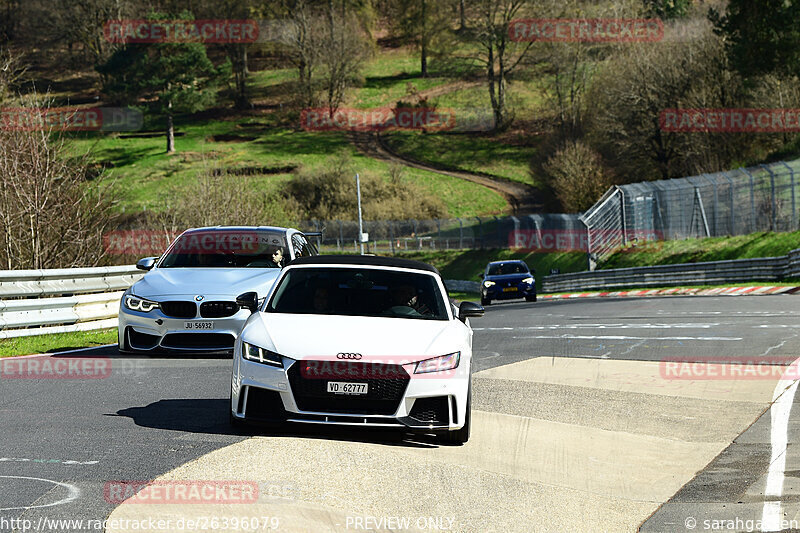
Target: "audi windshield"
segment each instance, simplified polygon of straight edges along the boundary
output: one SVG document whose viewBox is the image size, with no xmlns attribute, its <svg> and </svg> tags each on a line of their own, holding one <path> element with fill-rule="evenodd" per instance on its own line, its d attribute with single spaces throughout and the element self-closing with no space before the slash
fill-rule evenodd
<svg viewBox="0 0 800 533">
<path fill-rule="evenodd" d="M 387 317 L 434 320 L 448 320 L 447 307 L 436 279 L 431 275 L 381 269 L 357 268 L 297 268 L 289 269 L 276 288 L 274 294 L 265 311 L 276 313 L 344 315 L 353 316 Z"/>
</svg>

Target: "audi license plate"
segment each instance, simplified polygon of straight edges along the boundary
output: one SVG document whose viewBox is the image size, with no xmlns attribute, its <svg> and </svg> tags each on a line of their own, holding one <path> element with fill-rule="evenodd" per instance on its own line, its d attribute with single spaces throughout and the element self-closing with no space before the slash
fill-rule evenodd
<svg viewBox="0 0 800 533">
<path fill-rule="evenodd" d="M 327 392 L 336 394 L 363 395 L 367 394 L 368 390 L 368 383 L 336 382 L 329 382 L 327 384 Z"/>
<path fill-rule="evenodd" d="M 191 330 L 214 330 L 214 325 L 213 321 L 188 321 L 184 323 L 184 329 Z"/>
<path fill-rule="evenodd" d="M 503 289 L 504 292 L 514 292 L 518 290 L 518 288 L 516 287 L 508 287 Z"/>
</svg>

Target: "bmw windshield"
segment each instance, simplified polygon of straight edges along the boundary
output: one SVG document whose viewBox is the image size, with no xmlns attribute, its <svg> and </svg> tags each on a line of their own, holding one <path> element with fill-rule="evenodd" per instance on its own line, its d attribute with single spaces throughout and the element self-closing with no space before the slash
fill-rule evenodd
<svg viewBox="0 0 800 533">
<path fill-rule="evenodd" d="M 448 320 L 447 307 L 435 278 L 431 275 L 389 270 L 361 268 L 298 268 L 289 270 L 280 282 L 266 310 L 274 313 L 319 314 L 439 320 Z"/>
<path fill-rule="evenodd" d="M 187 232 L 180 236 L 171 246 L 159 264 L 159 268 L 194 268 L 207 267 L 230 268 L 281 268 L 289 256 L 284 233 L 273 231 L 239 230 L 209 230 Z"/>
</svg>

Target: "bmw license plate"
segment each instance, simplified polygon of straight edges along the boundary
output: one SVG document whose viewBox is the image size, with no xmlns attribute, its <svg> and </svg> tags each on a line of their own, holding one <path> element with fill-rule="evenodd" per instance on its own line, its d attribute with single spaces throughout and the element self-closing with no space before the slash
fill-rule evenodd
<svg viewBox="0 0 800 533">
<path fill-rule="evenodd" d="M 503 289 L 504 292 L 515 292 L 519 289 L 516 287 L 508 287 Z"/>
<path fill-rule="evenodd" d="M 213 321 L 188 321 L 184 323 L 184 329 L 191 330 L 214 330 L 214 325 Z"/>
<path fill-rule="evenodd" d="M 327 384 L 327 392 L 336 394 L 365 395 L 368 391 L 368 383 L 336 382 L 328 382 Z"/>
</svg>

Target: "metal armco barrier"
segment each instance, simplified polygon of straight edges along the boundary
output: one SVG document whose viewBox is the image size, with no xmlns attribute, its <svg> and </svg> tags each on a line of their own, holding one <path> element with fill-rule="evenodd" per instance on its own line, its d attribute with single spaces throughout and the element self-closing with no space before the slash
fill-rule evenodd
<svg viewBox="0 0 800 533">
<path fill-rule="evenodd" d="M 0 338 L 6 338 L 116 327 L 119 301 L 124 291 L 145 274 L 133 266 L 115 266 L 109 267 L 12 271 L 0 271 Z"/>
<path fill-rule="evenodd" d="M 543 281 L 544 292 L 584 291 L 589 290 L 635 287 L 663 287 L 687 285 L 703 285 L 758 281 L 778 281 L 786 279 L 800 278 L 800 249 L 795 249 L 785 256 L 762 258 L 668 265 L 601 270 L 546 276 Z"/>
</svg>

